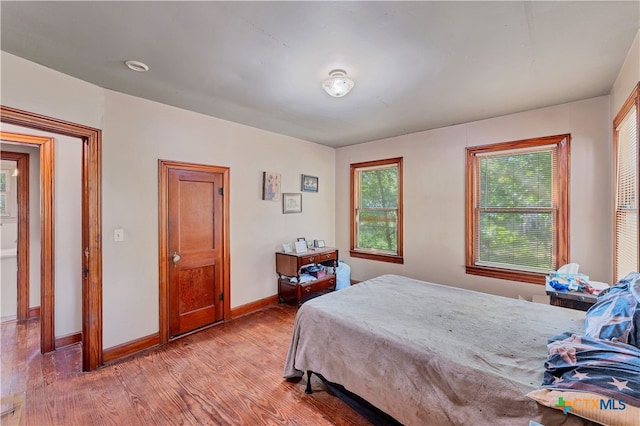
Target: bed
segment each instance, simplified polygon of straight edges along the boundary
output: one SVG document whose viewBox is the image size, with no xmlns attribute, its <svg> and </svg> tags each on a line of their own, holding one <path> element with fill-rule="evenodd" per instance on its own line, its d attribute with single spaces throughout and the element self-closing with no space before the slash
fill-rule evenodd
<svg viewBox="0 0 640 426">
<path fill-rule="evenodd" d="M 285 378 L 297 378 L 310 371 L 362 398 L 400 423 L 407 425 L 456 424 L 528 425 L 530 419 L 546 425 L 583 424 L 582 419 L 538 404 L 524 395 L 539 387 L 543 379 L 548 339 L 563 332 L 580 333 L 584 328 L 585 313 L 553 306 L 538 304 L 425 282 L 394 275 L 384 275 L 311 300 L 300 307 L 296 317 L 292 338 L 284 369 Z"/>
</svg>

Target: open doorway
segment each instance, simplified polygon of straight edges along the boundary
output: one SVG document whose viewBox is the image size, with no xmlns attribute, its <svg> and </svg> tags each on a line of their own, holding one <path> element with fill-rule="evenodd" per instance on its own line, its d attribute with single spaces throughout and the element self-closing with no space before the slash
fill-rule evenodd
<svg viewBox="0 0 640 426">
<path fill-rule="evenodd" d="M 27 149 L 22 149 L 23 152 L 9 151 L 3 146 L 0 163 L 0 215 L 1 253 L 0 257 L 1 265 L 1 295 L 2 305 L 0 309 L 2 321 L 13 320 L 27 320 L 30 316 L 30 251 L 31 243 L 29 235 L 29 194 L 30 190 L 29 179 L 29 169 L 30 155 Z M 32 268 L 39 274 L 39 259 Z M 37 290 L 36 298 L 39 294 L 39 280 L 36 280 Z M 36 148 L 31 153 L 38 153 Z M 33 315 L 39 315 L 39 311 Z"/>
<path fill-rule="evenodd" d="M 40 178 L 40 250 L 40 301 L 39 312 L 41 319 L 40 337 L 42 354 L 55 350 L 54 315 L 54 234 L 55 236 L 53 209 L 54 201 L 54 167 L 54 139 L 49 137 L 28 135 L 1 131 L 0 136 L 4 143 L 17 144 L 24 146 L 31 146 L 39 148 L 41 169 Z M 18 284 L 18 295 L 25 295 L 30 293 L 29 288 L 28 272 L 31 264 L 30 251 L 26 246 L 30 246 L 29 205 L 24 199 L 29 197 L 29 189 L 30 185 L 26 171 L 19 181 L 22 186 L 19 191 L 22 217 L 18 221 L 18 271 L 19 275 Z M 28 304 L 29 297 L 23 297 L 18 303 L 24 313 L 24 303 Z M 28 165 L 23 165 L 19 168 L 27 170 Z M 3 156 L 11 154 L 3 152 Z M 24 317 L 23 313 L 18 315 Z"/>
<path fill-rule="evenodd" d="M 101 131 L 96 129 L 0 105 L 0 120 L 5 123 L 80 139 L 82 143 L 82 252 L 77 254 L 82 260 L 82 363 L 84 372 L 98 368 L 102 363 L 102 259 L 101 236 Z M 46 265 L 54 260 L 53 223 L 43 223 L 47 220 L 53 220 L 53 202 L 47 207 L 44 203 L 41 209 L 43 218 L 42 257 L 42 282 L 53 282 L 53 276 L 45 277 L 50 270 Z M 50 161 L 41 161 L 42 188 L 43 194 L 47 185 L 51 188 L 51 198 L 53 198 L 53 160 L 53 145 L 26 139 L 20 143 L 41 145 L 41 158 L 50 158 Z M 53 314 L 53 305 L 46 305 L 53 302 L 53 287 L 48 295 L 43 288 L 41 307 L 41 319 L 44 323 L 52 325 L 54 321 Z M 52 327 L 48 330 L 42 330 L 41 347 L 44 352 L 55 349 L 55 338 Z M 50 230 L 45 237 L 44 229 Z"/>
<path fill-rule="evenodd" d="M 15 126 L 3 125 L 2 138 L 2 158 L 27 158 L 20 167 L 11 166 L 4 160 L 4 173 L 0 172 L 0 179 L 7 175 L 7 197 L 6 216 L 1 216 L 3 237 L 2 282 L 2 317 L 15 310 L 16 298 L 9 290 L 15 290 L 17 280 L 18 320 L 39 317 L 42 304 L 41 338 L 41 349 L 43 353 L 82 341 L 82 227 L 82 143 L 78 139 Z M 55 153 L 55 164 L 47 168 L 53 177 L 54 184 L 51 189 L 55 196 L 46 188 L 40 195 L 40 148 L 35 142 L 45 145 L 53 144 Z M 45 212 L 55 212 L 52 219 L 43 222 L 52 224 L 54 230 L 41 228 L 40 205 L 47 206 Z M 41 256 L 51 250 L 41 250 L 41 240 L 45 240 L 45 247 L 50 240 L 54 255 L 50 260 Z M 8 244 L 15 242 L 17 246 L 16 256 L 12 259 Z M 47 271 L 42 280 L 41 262 Z M 43 164 L 47 165 L 49 159 L 45 157 Z M 16 229 L 20 230 L 18 239 Z M 22 143 L 27 138 L 29 143 Z"/>
<path fill-rule="evenodd" d="M 0 283 L 0 299 L 1 303 L 0 310 L 2 322 L 18 319 L 17 311 L 18 287 L 18 241 L 17 175 L 12 171 L 17 169 L 17 160 L 5 159 L 5 152 L 3 149 L 0 164 L 0 257 L 1 265 L 0 270 L 1 274 Z"/>
</svg>

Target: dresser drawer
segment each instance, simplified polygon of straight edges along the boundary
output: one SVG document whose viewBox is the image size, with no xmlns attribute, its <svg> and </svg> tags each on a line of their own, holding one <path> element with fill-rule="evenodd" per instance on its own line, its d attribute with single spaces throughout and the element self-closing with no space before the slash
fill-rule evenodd
<svg viewBox="0 0 640 426">
<path fill-rule="evenodd" d="M 304 265 L 315 263 L 319 263 L 333 260 L 337 260 L 337 254 L 336 250 L 331 252 L 321 253 L 312 254 L 301 257 L 301 264 Z"/>
<path fill-rule="evenodd" d="M 334 289 L 336 281 L 334 276 L 332 276 L 327 279 L 323 279 L 302 284 L 300 287 L 301 297 L 305 297 L 308 293 L 309 294 L 320 292 L 330 289 Z"/>
</svg>

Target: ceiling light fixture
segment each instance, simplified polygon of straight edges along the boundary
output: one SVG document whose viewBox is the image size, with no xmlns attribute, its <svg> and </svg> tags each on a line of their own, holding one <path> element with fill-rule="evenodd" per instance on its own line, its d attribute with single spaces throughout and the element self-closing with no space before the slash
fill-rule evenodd
<svg viewBox="0 0 640 426">
<path fill-rule="evenodd" d="M 339 69 L 334 69 L 329 74 L 330 77 L 324 80 L 322 84 L 323 89 L 332 97 L 342 97 L 348 93 L 352 89 L 354 85 L 354 81 L 346 75 L 346 71 Z"/>
<path fill-rule="evenodd" d="M 125 60 L 125 65 L 130 69 L 137 72 L 146 72 L 150 69 L 147 65 L 142 62 L 133 60 L 127 60 L 126 62 Z"/>
</svg>

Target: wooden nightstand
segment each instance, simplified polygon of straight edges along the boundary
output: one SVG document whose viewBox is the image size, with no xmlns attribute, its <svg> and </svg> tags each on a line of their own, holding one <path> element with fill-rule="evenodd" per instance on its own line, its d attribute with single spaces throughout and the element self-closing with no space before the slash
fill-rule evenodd
<svg viewBox="0 0 640 426">
<path fill-rule="evenodd" d="M 312 297 L 320 293 L 325 293 L 336 289 L 336 278 L 335 271 L 337 266 L 338 256 L 338 250 L 334 248 L 322 248 L 299 254 L 293 253 L 276 252 L 276 272 L 278 275 L 278 295 L 281 303 L 291 300 L 293 300 L 299 304 Z M 316 280 L 300 284 L 300 269 L 304 266 L 313 264 L 320 264 L 333 267 L 333 273 L 328 273 L 324 276 Z"/>
<path fill-rule="evenodd" d="M 549 291 L 549 290 L 545 293 L 550 296 L 550 304 L 552 305 L 579 310 L 586 311 L 597 301 L 597 296 L 588 293 L 574 292 L 569 292 Z"/>
</svg>

